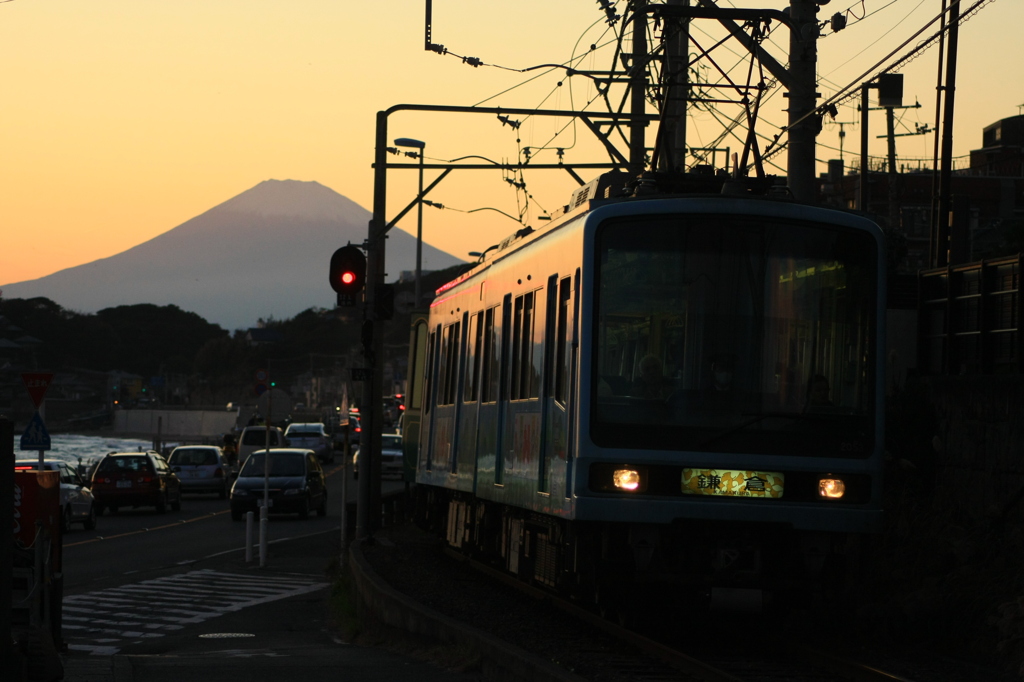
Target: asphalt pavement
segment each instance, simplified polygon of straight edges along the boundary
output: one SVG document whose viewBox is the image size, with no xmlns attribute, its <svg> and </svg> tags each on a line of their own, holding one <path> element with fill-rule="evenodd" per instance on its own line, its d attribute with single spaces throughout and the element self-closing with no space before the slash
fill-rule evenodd
<svg viewBox="0 0 1024 682">
<path fill-rule="evenodd" d="M 331 580 L 327 570 L 340 556 L 340 475 L 329 475 L 328 482 L 332 498 L 327 517 L 300 521 L 289 516 L 271 517 L 267 565 L 259 569 L 255 547 L 251 564 L 244 561 L 244 523 L 231 523 L 224 502 L 210 498 L 186 497 L 180 514 L 156 515 L 150 510 L 123 511 L 116 517 L 102 516 L 96 531 L 73 530 L 65 540 L 66 587 L 63 611 L 63 632 L 69 651 L 61 655 L 66 682 L 246 681 L 283 680 L 321 681 L 438 680 L 469 682 L 477 677 L 449 670 L 436 661 L 459 661 L 438 651 L 415 658 L 385 642 L 367 641 L 366 635 L 348 644 L 340 634 L 330 611 Z M 329 474 L 343 473 L 328 466 Z"/>
<path fill-rule="evenodd" d="M 128 682 L 235 681 L 256 682 L 300 679 L 304 682 L 332 681 L 423 680 L 467 681 L 477 679 L 381 646 L 345 643 L 332 622 L 328 605 L 330 590 L 326 570 L 339 553 L 339 533 L 335 530 L 272 544 L 265 569 L 258 568 L 258 561 L 246 565 L 242 551 L 188 565 L 187 570 L 147 576 L 143 582 L 78 595 L 84 602 L 103 603 L 105 594 L 143 588 L 143 583 L 165 585 L 170 581 L 184 581 L 203 576 L 227 598 L 242 591 L 264 591 L 260 599 L 243 599 L 239 607 L 206 619 L 187 616 L 182 607 L 167 610 L 183 616 L 181 629 L 143 632 L 146 636 L 117 642 L 119 651 L 111 656 L 74 650 L 63 656 L 65 682 Z M 150 604 L 145 620 L 150 627 L 163 623 L 161 606 Z M 275 587 L 299 585 L 284 596 L 276 598 Z M 127 608 L 116 617 L 131 619 Z"/>
</svg>

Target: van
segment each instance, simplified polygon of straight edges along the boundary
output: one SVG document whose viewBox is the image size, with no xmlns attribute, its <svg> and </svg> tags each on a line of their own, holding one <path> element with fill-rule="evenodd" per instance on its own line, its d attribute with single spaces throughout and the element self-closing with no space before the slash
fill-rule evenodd
<svg viewBox="0 0 1024 682">
<path fill-rule="evenodd" d="M 238 461 L 240 465 L 244 463 L 252 452 L 266 448 L 267 441 L 267 426 L 247 426 L 243 430 L 239 438 L 237 449 L 238 453 Z M 269 444 L 271 448 L 285 447 L 287 442 L 281 429 L 276 427 L 270 427 Z"/>
</svg>

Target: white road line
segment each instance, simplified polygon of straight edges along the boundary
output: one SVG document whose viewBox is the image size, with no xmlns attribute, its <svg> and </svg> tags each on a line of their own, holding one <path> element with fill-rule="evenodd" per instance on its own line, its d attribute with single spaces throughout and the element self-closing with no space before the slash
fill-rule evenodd
<svg viewBox="0 0 1024 682">
<path fill-rule="evenodd" d="M 206 569 L 70 596 L 65 599 L 64 608 L 67 614 L 64 618 L 69 648 L 97 655 L 112 655 L 120 651 L 120 646 L 132 640 L 148 639 L 162 636 L 228 613 L 236 612 L 249 607 L 320 590 L 328 586 L 327 582 L 318 582 L 318 577 L 302 574 L 259 576 L 218 572 Z M 208 587 L 212 584 L 227 583 L 224 589 Z"/>
</svg>

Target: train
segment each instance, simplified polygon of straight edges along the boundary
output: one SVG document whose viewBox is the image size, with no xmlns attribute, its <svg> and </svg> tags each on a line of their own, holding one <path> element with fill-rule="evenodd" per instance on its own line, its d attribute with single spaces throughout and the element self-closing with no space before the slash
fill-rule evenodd
<svg viewBox="0 0 1024 682">
<path fill-rule="evenodd" d="M 540 229 L 523 228 L 480 256 L 478 263 L 438 290 L 428 312 L 415 319 L 412 329 L 405 429 L 407 466 L 415 481 L 417 519 L 442 534 L 449 546 L 527 580 L 593 603 L 604 613 L 635 614 L 640 603 L 760 610 L 777 597 L 841 582 L 859 540 L 881 527 L 884 442 L 885 242 L 879 225 L 854 212 L 801 204 L 774 187 L 754 188 L 724 179 L 697 192 L 681 192 L 677 184 L 608 173 L 577 189 L 558 217 Z"/>
</svg>

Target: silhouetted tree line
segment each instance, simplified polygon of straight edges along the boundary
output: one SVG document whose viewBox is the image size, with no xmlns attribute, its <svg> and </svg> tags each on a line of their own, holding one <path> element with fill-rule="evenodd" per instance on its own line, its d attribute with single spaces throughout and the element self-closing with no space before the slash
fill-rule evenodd
<svg viewBox="0 0 1024 682">
<path fill-rule="evenodd" d="M 245 329 L 231 333 L 192 312 L 185 311 L 174 305 L 134 304 L 103 309 L 93 314 L 85 314 L 65 309 L 50 299 L 40 297 L 28 299 L 0 299 L 0 314 L 42 343 L 35 351 L 33 363 L 36 367 L 50 369 L 75 368 L 100 371 L 120 370 L 146 377 L 168 374 L 191 375 L 209 386 L 225 389 L 232 385 L 251 387 L 253 372 L 266 365 L 268 359 L 286 359 L 318 354 L 329 355 L 350 354 L 357 362 L 361 347 L 362 312 L 360 308 L 325 309 L 310 308 L 289 319 L 262 321 L 262 327 L 276 331 L 273 343 L 252 344 Z M 398 346 L 408 341 L 409 316 L 397 312 L 386 332 L 386 342 L 395 356 L 404 353 Z M 424 291 L 431 291 L 464 271 L 467 266 L 461 265 L 424 276 Z M 397 291 L 413 291 L 413 282 L 396 285 Z"/>
</svg>

